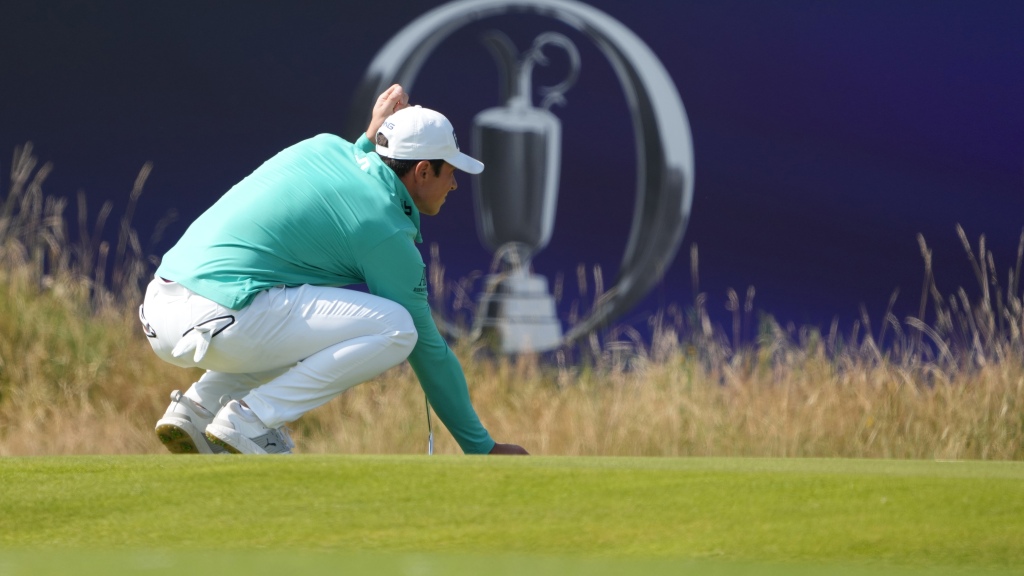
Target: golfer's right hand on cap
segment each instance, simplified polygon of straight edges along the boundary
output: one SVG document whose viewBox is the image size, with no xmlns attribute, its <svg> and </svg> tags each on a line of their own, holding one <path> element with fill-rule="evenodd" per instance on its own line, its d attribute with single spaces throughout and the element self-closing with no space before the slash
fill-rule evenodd
<svg viewBox="0 0 1024 576">
<path fill-rule="evenodd" d="M 523 447 L 513 444 L 503 444 L 497 443 L 488 454 L 495 455 L 527 455 L 529 454 Z"/>
<path fill-rule="evenodd" d="M 374 142 L 377 133 L 386 118 L 392 114 L 408 106 L 409 96 L 399 84 L 393 84 L 378 97 L 372 109 L 371 120 L 366 132 L 367 137 Z"/>
</svg>

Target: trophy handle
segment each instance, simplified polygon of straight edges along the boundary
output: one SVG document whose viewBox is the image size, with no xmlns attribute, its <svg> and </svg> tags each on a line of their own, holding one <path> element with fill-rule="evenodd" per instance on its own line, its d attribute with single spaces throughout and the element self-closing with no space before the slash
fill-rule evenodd
<svg viewBox="0 0 1024 576">
<path fill-rule="evenodd" d="M 488 30 L 481 35 L 481 39 L 496 60 L 500 71 L 499 85 L 500 95 L 500 102 L 504 103 L 509 101 L 517 84 L 518 72 L 518 51 L 509 37 L 505 34 L 497 30 Z"/>
<path fill-rule="evenodd" d="M 694 168 L 691 130 L 678 90 L 660 60 L 636 34 L 604 12 L 575 0 L 455 0 L 428 11 L 399 31 L 384 45 L 371 62 L 353 98 L 347 128 L 349 134 L 360 134 L 368 123 L 373 102 L 386 87 L 397 81 L 410 91 L 421 67 L 439 43 L 467 24 L 497 16 L 527 12 L 555 19 L 586 35 L 607 57 L 620 81 L 632 118 L 636 137 L 637 167 L 637 192 L 630 234 L 615 285 L 595 305 L 590 314 L 567 334 L 566 341 L 570 342 L 603 326 L 641 300 L 660 279 L 676 255 L 688 222 L 693 196 Z"/>
<path fill-rule="evenodd" d="M 570 39 L 562 34 L 554 32 L 545 32 L 536 37 L 531 47 L 520 58 L 515 45 L 507 35 L 497 30 L 488 30 L 481 35 L 481 39 L 496 60 L 500 71 L 500 102 L 507 104 L 531 105 L 532 81 L 530 81 L 534 64 L 547 65 L 550 61 L 543 51 L 544 46 L 555 45 L 565 50 L 569 59 L 569 75 L 561 82 L 552 86 L 544 86 L 537 89 L 542 98 L 540 107 L 548 111 L 554 104 L 565 105 L 566 101 L 564 95 L 578 80 L 581 65 L 581 61 L 578 49 Z"/>
<path fill-rule="evenodd" d="M 567 52 L 570 62 L 570 72 L 566 79 L 556 85 L 542 87 L 538 90 L 542 96 L 542 101 L 540 107 L 549 110 L 553 104 L 565 105 L 566 101 L 564 95 L 577 81 L 581 66 L 581 62 L 578 49 L 572 41 L 561 33 L 547 32 L 537 36 L 532 47 L 527 53 L 527 60 L 546 66 L 549 62 L 541 49 L 547 45 L 557 45 Z"/>
</svg>

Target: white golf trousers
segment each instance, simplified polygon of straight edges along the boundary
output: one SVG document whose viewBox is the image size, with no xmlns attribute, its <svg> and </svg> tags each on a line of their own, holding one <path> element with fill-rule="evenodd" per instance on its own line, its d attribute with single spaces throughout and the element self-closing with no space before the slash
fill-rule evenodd
<svg viewBox="0 0 1024 576">
<path fill-rule="evenodd" d="M 222 395 L 243 400 L 268 427 L 275 428 L 292 421 L 357 384 L 375 376 L 407 359 L 418 338 L 411 316 L 404 307 L 392 301 L 361 292 L 339 288 L 310 286 L 273 288 L 259 293 L 248 307 L 233 311 L 209 300 L 176 283 L 156 278 L 149 284 L 140 315 L 150 343 L 159 357 L 175 366 L 204 368 L 207 372 L 184 394 L 216 413 Z"/>
</svg>

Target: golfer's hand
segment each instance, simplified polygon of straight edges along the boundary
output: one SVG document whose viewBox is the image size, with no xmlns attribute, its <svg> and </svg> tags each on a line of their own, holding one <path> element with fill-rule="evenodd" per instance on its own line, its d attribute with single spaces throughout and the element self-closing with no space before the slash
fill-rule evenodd
<svg viewBox="0 0 1024 576">
<path fill-rule="evenodd" d="M 394 84 L 378 97 L 372 109 L 371 120 L 366 132 L 366 136 L 372 141 L 374 141 L 377 133 L 386 118 L 395 112 L 408 106 L 409 96 L 399 84 Z"/>
<path fill-rule="evenodd" d="M 503 444 L 497 443 L 488 454 L 495 455 L 528 455 L 529 453 L 525 449 L 520 446 L 512 444 Z"/>
</svg>

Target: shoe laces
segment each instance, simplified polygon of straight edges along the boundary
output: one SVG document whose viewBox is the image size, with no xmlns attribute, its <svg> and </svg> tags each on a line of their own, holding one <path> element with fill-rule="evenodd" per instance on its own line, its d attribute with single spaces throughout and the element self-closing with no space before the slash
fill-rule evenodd
<svg viewBox="0 0 1024 576">
<path fill-rule="evenodd" d="M 212 419 L 215 414 L 207 409 L 202 405 L 181 393 L 180 390 L 174 390 L 170 396 L 172 402 L 179 404 L 184 404 L 187 408 L 189 410 L 198 416 L 205 419 Z"/>
</svg>

